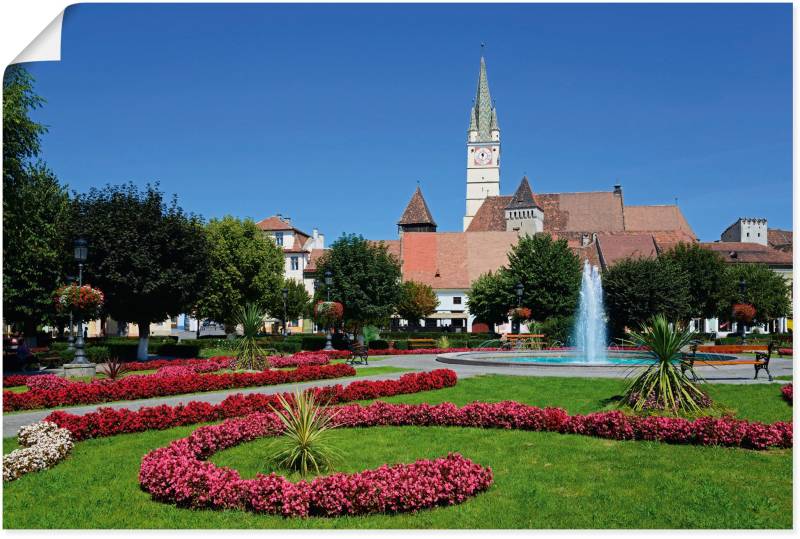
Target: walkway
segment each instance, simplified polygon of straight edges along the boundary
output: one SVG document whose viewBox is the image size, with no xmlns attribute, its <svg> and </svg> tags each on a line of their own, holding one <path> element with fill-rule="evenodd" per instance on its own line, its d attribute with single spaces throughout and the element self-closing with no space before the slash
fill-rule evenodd
<svg viewBox="0 0 800 539">
<path fill-rule="evenodd" d="M 510 367 L 473 366 L 438 362 L 435 355 L 406 355 L 390 357 L 373 363 L 368 367 L 358 367 L 366 370 L 373 366 L 390 366 L 427 371 L 443 368 L 454 370 L 460 379 L 489 374 L 521 376 L 584 377 L 595 378 L 625 378 L 631 369 L 615 367 L 518 366 Z M 364 377 L 313 381 L 301 383 L 247 388 L 187 395 L 183 395 L 65 408 L 59 409 L 79 415 L 91 412 L 101 407 L 136 409 L 165 404 L 172 406 L 193 401 L 199 401 L 217 404 L 230 395 L 258 393 L 270 394 L 314 387 L 320 387 L 340 384 L 345 385 L 355 381 L 366 380 L 376 381 L 397 379 L 405 373 L 386 373 Z M 710 383 L 749 384 L 760 384 L 769 383 L 763 372 L 757 380 L 753 380 L 754 368 L 749 365 L 718 366 L 700 366 L 695 370 Z M 20 427 L 45 419 L 53 409 L 3 414 L 3 437 L 15 436 Z M 792 376 L 792 358 L 773 358 L 770 365 L 773 376 Z"/>
</svg>

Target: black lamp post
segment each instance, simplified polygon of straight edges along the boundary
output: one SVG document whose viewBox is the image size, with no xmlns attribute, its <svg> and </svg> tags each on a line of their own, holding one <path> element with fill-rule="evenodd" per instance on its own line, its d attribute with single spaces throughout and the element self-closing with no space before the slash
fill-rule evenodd
<svg viewBox="0 0 800 539">
<path fill-rule="evenodd" d="M 88 241 L 81 237 L 74 241 L 74 258 L 78 265 L 79 269 L 78 284 L 80 288 L 82 285 L 82 272 L 83 266 L 88 257 Z M 72 364 L 90 364 L 85 355 L 83 332 L 83 323 L 82 318 L 79 314 L 77 321 L 77 330 L 78 334 L 75 343 L 75 355 Z"/>
<path fill-rule="evenodd" d="M 283 336 L 286 337 L 287 335 L 287 306 L 288 292 L 288 288 L 282 288 L 283 308 Z"/>
<path fill-rule="evenodd" d="M 331 289 L 333 282 L 332 274 L 330 271 L 326 271 L 324 275 L 325 279 L 326 291 L 327 297 L 327 301 L 330 303 Z M 326 344 L 324 350 L 329 351 L 333 350 L 332 341 L 332 328 L 333 327 L 329 326 L 327 335 Z"/>
<path fill-rule="evenodd" d="M 70 350 L 74 350 L 75 348 L 74 343 L 75 339 L 74 334 L 74 324 L 73 311 L 71 307 L 70 309 L 69 328 L 69 332 L 67 340 L 68 344 L 67 349 Z M 66 276 L 66 284 L 70 285 L 74 284 L 77 280 L 75 276 Z"/>
<path fill-rule="evenodd" d="M 746 282 L 744 277 L 740 277 L 739 283 L 740 303 L 745 304 Z M 738 328 L 741 340 L 744 345 L 746 337 L 746 326 L 744 322 L 738 320 Z"/>
<path fill-rule="evenodd" d="M 522 283 L 518 283 L 515 287 L 515 291 L 517 298 L 517 308 L 520 308 L 522 304 L 522 298 L 524 291 L 524 287 Z M 512 333 L 516 334 L 520 334 L 520 322 L 518 318 L 512 321 Z"/>
</svg>

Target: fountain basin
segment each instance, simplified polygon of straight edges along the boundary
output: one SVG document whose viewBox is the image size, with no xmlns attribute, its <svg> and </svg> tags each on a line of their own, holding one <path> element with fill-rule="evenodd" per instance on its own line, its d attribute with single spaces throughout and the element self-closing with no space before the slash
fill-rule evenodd
<svg viewBox="0 0 800 539">
<path fill-rule="evenodd" d="M 436 360 L 443 363 L 484 366 L 519 367 L 614 367 L 627 368 L 651 365 L 655 361 L 650 354 L 642 351 L 610 350 L 602 361 L 589 362 L 584 354 L 578 351 L 560 349 L 536 351 L 525 350 L 502 352 L 497 351 L 448 353 L 437 356 Z M 699 362 L 728 361 L 738 359 L 734 355 L 697 353 L 695 360 Z"/>
</svg>

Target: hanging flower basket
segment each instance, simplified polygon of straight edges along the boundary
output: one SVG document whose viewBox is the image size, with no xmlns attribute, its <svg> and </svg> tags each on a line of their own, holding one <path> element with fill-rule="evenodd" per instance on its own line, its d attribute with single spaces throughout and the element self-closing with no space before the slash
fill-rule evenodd
<svg viewBox="0 0 800 539">
<path fill-rule="evenodd" d="M 323 325 L 332 325 L 342 320 L 344 311 L 344 307 L 340 302 L 330 301 L 318 301 L 314 307 L 314 317 L 317 322 Z"/>
<path fill-rule="evenodd" d="M 71 312 L 77 316 L 85 320 L 93 319 L 97 317 L 104 301 L 104 295 L 100 289 L 93 288 L 89 285 L 80 286 L 73 284 L 60 287 L 56 291 L 54 295 L 54 302 L 56 311 L 62 314 L 67 314 Z"/>
<path fill-rule="evenodd" d="M 756 314 L 756 311 L 753 305 L 744 303 L 733 305 L 732 313 L 735 320 L 745 324 L 749 324 L 754 318 Z"/>
<path fill-rule="evenodd" d="M 532 319 L 532 312 L 530 308 L 524 307 L 518 307 L 512 308 L 509 312 L 509 317 L 514 321 L 526 321 Z"/>
</svg>

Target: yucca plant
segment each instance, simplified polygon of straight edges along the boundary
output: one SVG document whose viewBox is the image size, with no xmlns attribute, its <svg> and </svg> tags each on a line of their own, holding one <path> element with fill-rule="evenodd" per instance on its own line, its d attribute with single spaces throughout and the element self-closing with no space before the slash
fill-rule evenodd
<svg viewBox="0 0 800 539">
<path fill-rule="evenodd" d="M 449 339 L 448 337 L 443 335 L 439 337 L 437 343 L 437 347 L 440 349 L 447 349 L 451 348 L 451 344 Z"/>
<path fill-rule="evenodd" d="M 122 377 L 122 376 L 130 371 L 126 366 L 124 362 L 117 357 L 109 357 L 102 368 L 101 371 L 108 379 L 115 380 Z"/>
<path fill-rule="evenodd" d="M 311 471 L 318 474 L 332 469 L 339 457 L 339 452 L 330 443 L 330 433 L 337 426 L 334 422 L 336 414 L 319 402 L 312 392 L 297 391 L 292 395 L 291 402 L 278 393 L 279 409 L 271 408 L 284 426 L 283 435 L 274 441 L 271 448 L 272 454 L 269 459 L 272 465 L 284 469 L 298 472 L 303 477 L 307 477 Z"/>
<path fill-rule="evenodd" d="M 237 340 L 235 345 L 236 363 L 237 368 L 248 370 L 263 370 L 266 365 L 266 361 L 267 353 L 257 344 L 257 336 L 263 324 L 264 314 L 262 310 L 256 305 L 251 303 L 246 305 L 240 309 L 236 322 L 243 327 L 243 337 Z"/>
<path fill-rule="evenodd" d="M 683 357 L 681 350 L 695 338 L 695 333 L 677 324 L 670 324 L 664 316 L 658 315 L 650 319 L 649 324 L 643 324 L 638 332 L 632 332 L 625 343 L 646 348 L 652 355 L 655 361 L 636 377 L 625 391 L 623 401 L 637 411 L 650 409 L 665 410 L 675 413 L 680 411 L 689 412 L 696 412 L 711 405 L 709 397 L 693 382 L 692 377 L 696 377 L 693 369 Z"/>
</svg>

